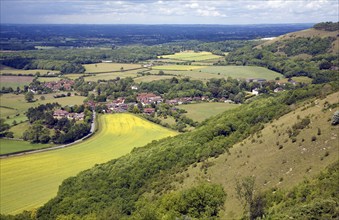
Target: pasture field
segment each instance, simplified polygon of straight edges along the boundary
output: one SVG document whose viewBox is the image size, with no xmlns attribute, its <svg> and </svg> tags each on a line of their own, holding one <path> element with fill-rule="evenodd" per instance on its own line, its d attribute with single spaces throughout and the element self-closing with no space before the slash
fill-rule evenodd
<svg viewBox="0 0 339 220">
<path fill-rule="evenodd" d="M 1 105 L 0 108 L 0 114 L 1 118 L 5 118 L 6 119 L 6 123 L 11 124 L 15 120 L 18 122 L 28 120 L 24 114 L 26 110 L 30 107 L 35 107 L 41 104 L 44 104 L 56 102 L 63 106 L 68 105 L 78 105 L 83 103 L 83 100 L 87 97 L 79 96 L 72 96 L 68 97 L 58 98 L 57 99 L 53 97 L 56 93 L 51 94 L 35 95 L 35 99 L 38 99 L 38 101 L 30 103 L 26 102 L 25 97 L 24 99 L 24 94 L 17 94 L 19 95 L 11 94 L 4 94 L 0 96 Z M 40 100 L 41 95 L 45 97 L 45 100 Z M 9 120 L 5 117 L 9 116 Z"/>
<path fill-rule="evenodd" d="M 93 64 L 89 64 L 83 65 L 85 67 L 86 71 L 86 73 L 96 73 L 105 72 L 120 71 L 121 67 L 125 70 L 124 71 L 132 69 L 141 68 L 142 68 L 142 64 L 137 64 L 119 63 L 97 63 Z"/>
<path fill-rule="evenodd" d="M 118 77 L 122 78 L 131 77 L 135 77 L 137 76 L 137 72 L 141 70 L 131 70 L 129 71 L 117 72 L 107 73 L 103 73 L 89 76 L 85 77 L 84 76 L 85 81 L 90 81 L 105 80 L 109 80 L 116 79 Z"/>
<path fill-rule="evenodd" d="M 79 144 L 66 148 L 34 154 L 3 159 L 0 160 L 1 165 L 0 192 L 0 201 L 1 213 L 17 213 L 25 210 L 29 210 L 40 206 L 56 195 L 59 186 L 64 179 L 75 175 L 81 171 L 91 168 L 96 164 L 103 163 L 129 153 L 133 148 L 143 146 L 153 140 L 158 140 L 170 136 L 176 136 L 176 132 L 165 128 L 133 115 L 129 114 L 113 114 L 109 115 L 101 115 L 98 117 L 99 125 L 99 129 L 95 135 Z"/>
<path fill-rule="evenodd" d="M 186 65 L 164 65 L 162 66 L 153 66 L 152 69 L 154 70 L 177 71 L 189 71 L 194 70 L 201 69 L 207 66 L 202 66 Z"/>
<path fill-rule="evenodd" d="M 44 70 L 40 69 L 28 70 L 17 69 L 5 66 L 6 65 L 1 65 L 0 68 L 0 74 L 5 74 L 5 73 L 9 74 L 9 73 L 17 75 L 20 74 L 24 75 L 33 74 L 33 75 L 37 73 L 38 72 L 43 75 L 44 74 L 46 74 L 50 72 L 56 73 L 60 73 L 60 71 L 54 70 Z"/>
<path fill-rule="evenodd" d="M 221 103 L 211 102 L 213 103 L 207 102 L 209 103 L 201 103 L 193 104 L 181 105 L 177 106 L 178 108 L 183 109 L 187 111 L 185 114 L 187 117 L 199 122 L 200 122 L 210 117 L 214 116 L 227 110 L 235 108 L 241 105 L 225 103 Z"/>
<path fill-rule="evenodd" d="M 231 77 L 237 79 L 260 78 L 262 78 L 268 80 L 273 80 L 277 77 L 283 78 L 283 75 L 279 73 L 262 67 L 254 66 L 211 66 L 201 70 L 201 72 L 205 73 L 218 74 L 222 75 L 227 78 L 227 77 Z"/>
<path fill-rule="evenodd" d="M 22 151 L 29 150 L 34 150 L 38 149 L 47 148 L 53 146 L 52 144 L 32 144 L 26 141 L 17 140 L 1 139 L 0 140 L 0 154 L 5 154 L 9 153 Z"/>
<path fill-rule="evenodd" d="M 173 78 L 173 76 L 163 75 L 145 75 L 147 76 L 143 76 L 134 78 L 134 80 L 136 83 L 145 82 L 149 82 L 158 80 L 169 79 Z"/>
<path fill-rule="evenodd" d="M 156 74 L 159 72 L 155 70 L 163 70 L 165 74 L 179 75 L 180 76 L 189 77 L 193 79 L 206 81 L 212 78 L 223 78 L 227 79 L 229 77 L 236 79 L 261 78 L 268 80 L 275 80 L 276 77 L 280 77 L 281 79 L 285 77 L 281 74 L 276 72 L 262 67 L 252 66 L 201 66 L 179 65 L 172 65 L 168 66 L 157 66 L 153 67 L 151 73 Z"/>
<path fill-rule="evenodd" d="M 38 77 L 38 80 L 41 82 L 47 82 L 58 81 L 62 79 L 63 78 L 57 77 Z M 77 74 L 80 76 L 82 75 Z M 68 76 L 67 74 L 66 76 Z"/>
<path fill-rule="evenodd" d="M 299 183 L 317 175 L 329 165 L 337 161 L 339 156 L 338 135 L 338 128 L 332 125 L 328 120 L 338 108 L 323 112 L 323 106 L 326 101 L 331 104 L 338 103 L 339 93 L 335 93 L 322 100 L 316 100 L 310 103 L 306 104 L 306 109 L 302 106 L 272 122 L 265 125 L 264 129 L 257 133 L 261 135 L 254 135 L 237 144 L 230 148 L 229 153 L 225 153 L 216 158 L 211 158 L 207 161 L 212 164 L 205 174 L 202 168 L 203 163 L 199 163 L 196 167 L 190 167 L 187 172 L 182 173 L 182 176 L 189 177 L 184 179 L 184 184 L 177 188 L 191 187 L 199 182 L 208 180 L 210 182 L 222 185 L 227 193 L 227 198 L 224 205 L 225 209 L 221 214 L 221 219 L 239 219 L 243 213 L 242 206 L 239 202 L 236 196 L 236 179 L 240 180 L 245 177 L 251 176 L 255 176 L 255 181 L 256 190 L 264 191 L 276 187 L 286 189 L 290 189 Z M 306 117 L 310 117 L 311 124 L 300 131 L 295 142 L 292 142 L 286 131 L 290 128 L 297 122 Z M 317 128 L 321 128 L 321 135 L 317 134 Z M 316 141 L 312 141 L 312 136 L 316 136 Z"/>
<path fill-rule="evenodd" d="M 215 55 L 210 52 L 198 52 L 186 51 L 184 52 L 176 53 L 172 55 L 164 55 L 159 57 L 159 58 L 161 57 L 167 59 L 177 60 L 190 61 L 200 61 L 216 59 L 220 58 L 222 56 Z"/>
<path fill-rule="evenodd" d="M 11 87 L 15 90 L 18 87 L 22 88 L 26 85 L 28 85 L 33 81 L 34 77 L 28 76 L 8 76 L 0 75 L 0 86 L 3 87 Z"/>
</svg>

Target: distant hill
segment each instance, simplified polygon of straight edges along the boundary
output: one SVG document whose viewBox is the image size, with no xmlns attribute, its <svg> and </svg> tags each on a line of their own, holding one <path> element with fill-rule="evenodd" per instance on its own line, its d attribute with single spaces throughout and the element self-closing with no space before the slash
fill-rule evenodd
<svg viewBox="0 0 339 220">
<path fill-rule="evenodd" d="M 267 41 L 262 44 L 257 46 L 257 48 L 262 48 L 262 47 L 271 45 L 278 42 L 294 40 L 297 38 L 313 38 L 318 37 L 323 39 L 326 38 L 333 38 L 335 39 L 331 45 L 331 46 L 327 51 L 327 52 L 334 53 L 338 53 L 339 51 L 339 34 L 338 30 L 334 31 L 321 30 L 313 28 L 303 30 L 286 34 L 275 38 L 271 40 Z"/>
<path fill-rule="evenodd" d="M 313 28 L 286 34 L 265 42 L 259 45 L 255 46 L 248 45 L 229 53 L 225 58 L 226 64 L 233 65 L 253 65 L 265 67 L 280 73 L 289 78 L 296 76 L 306 76 L 313 79 L 312 83 L 322 83 L 339 80 L 339 31 L 334 29 L 334 31 L 327 31 L 333 27 L 329 27 L 320 25 L 321 29 L 317 28 Z M 317 27 L 318 23 L 314 26 Z"/>
</svg>

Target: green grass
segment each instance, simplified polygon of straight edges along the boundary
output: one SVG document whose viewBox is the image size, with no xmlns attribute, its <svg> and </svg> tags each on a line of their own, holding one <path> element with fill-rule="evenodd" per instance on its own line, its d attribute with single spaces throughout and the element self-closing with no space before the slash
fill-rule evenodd
<svg viewBox="0 0 339 220">
<path fill-rule="evenodd" d="M 306 109 L 302 106 L 293 111 L 270 123 L 266 124 L 259 137 L 254 135 L 235 145 L 230 149 L 229 153 L 222 154 L 217 158 L 210 158 L 208 161 L 215 165 L 210 166 L 205 174 L 201 169 L 202 163 L 198 163 L 197 167 L 190 167 L 187 172 L 182 173 L 182 176 L 186 177 L 183 184 L 178 184 L 176 189 L 184 188 L 188 188 L 202 181 L 206 181 L 223 185 L 224 189 L 227 194 L 227 198 L 224 206 L 225 210 L 221 215 L 221 219 L 239 219 L 243 212 L 242 206 L 236 198 L 236 179 L 240 179 L 248 176 L 254 176 L 256 179 L 256 186 L 257 190 L 266 190 L 276 187 L 286 189 L 290 189 L 305 180 L 315 176 L 329 165 L 337 161 L 339 156 L 339 150 L 337 132 L 338 128 L 331 125 L 328 120 L 338 108 L 322 112 L 324 104 L 327 100 L 330 104 L 338 103 L 338 99 L 339 93 L 329 95 L 326 99 L 316 101 L 316 105 L 308 104 Z M 296 138 L 296 142 L 292 143 L 291 139 L 288 136 L 286 130 L 305 117 L 310 117 L 311 122 L 310 126 L 304 128 Z M 321 135 L 317 135 L 317 128 L 321 128 Z M 317 137 L 316 141 L 311 140 L 312 135 Z M 283 146 L 280 150 L 277 142 Z"/>
<path fill-rule="evenodd" d="M 0 139 L 0 154 L 4 154 L 22 151 L 45 148 L 52 146 L 54 146 L 51 144 L 32 144 L 26 141 L 14 140 L 4 139 Z M 2 163 L 1 164 L 2 166 Z"/>
<path fill-rule="evenodd" d="M 125 70 L 133 69 L 137 68 L 141 68 L 143 66 L 140 64 L 135 64 L 117 63 L 98 63 L 94 64 L 90 64 L 82 65 L 85 67 L 86 71 L 86 73 L 90 73 L 107 72 L 116 71 L 120 71 L 121 66 Z"/>
<path fill-rule="evenodd" d="M 54 93 L 51 94 L 35 95 L 35 99 L 38 99 L 38 101 L 30 103 L 27 103 L 24 98 L 24 94 L 14 95 L 16 94 L 4 94 L 0 96 L 1 107 L 0 108 L 0 114 L 1 118 L 6 118 L 6 123 L 11 124 L 15 120 L 18 122 L 27 120 L 24 114 L 28 108 L 32 107 L 36 107 L 41 104 L 44 104 L 56 102 L 63 106 L 68 105 L 76 105 L 82 104 L 85 97 L 81 96 L 74 96 L 59 98 L 56 99 L 52 96 L 56 94 Z M 44 96 L 46 100 L 40 100 L 40 96 Z M 18 117 L 17 114 L 21 114 Z M 7 120 L 7 116 L 9 117 Z"/>
<path fill-rule="evenodd" d="M 35 154 L 3 159 L 0 160 L 1 165 L 0 192 L 0 201 L 1 213 L 17 213 L 25 210 L 29 210 L 40 206 L 56 195 L 58 187 L 65 178 L 76 175 L 79 172 L 92 167 L 96 164 L 103 163 L 126 154 L 136 147 L 140 147 L 154 140 L 176 135 L 177 133 L 130 114 L 115 114 L 113 115 L 103 115 L 99 117 L 99 130 L 94 136 L 79 144 L 67 148 Z"/>
<path fill-rule="evenodd" d="M 173 55 L 165 55 L 161 56 L 162 58 L 169 59 L 188 61 L 202 61 L 206 60 L 217 59 L 221 57 L 222 56 L 215 55 L 209 52 L 194 52 L 184 51 L 186 52 L 176 53 Z"/>
<path fill-rule="evenodd" d="M 212 116 L 214 116 L 227 110 L 232 109 L 239 106 L 240 105 L 225 103 L 198 103 L 196 104 L 192 104 L 182 105 L 178 106 L 178 108 L 183 109 L 187 111 L 186 116 L 196 121 L 200 122 Z"/>
</svg>

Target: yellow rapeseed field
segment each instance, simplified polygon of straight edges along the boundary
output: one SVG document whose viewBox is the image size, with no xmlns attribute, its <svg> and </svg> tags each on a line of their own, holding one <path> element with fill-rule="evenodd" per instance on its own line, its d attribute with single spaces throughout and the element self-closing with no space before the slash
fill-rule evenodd
<svg viewBox="0 0 339 220">
<path fill-rule="evenodd" d="M 91 138 L 79 144 L 67 148 L 28 155 L 2 159 L 0 161 L 0 180 L 0 201 L 1 213 L 17 213 L 26 210 L 30 210 L 40 206 L 56 195 L 59 186 L 63 180 L 71 176 L 75 176 L 79 172 L 92 167 L 96 164 L 103 163 L 129 153 L 135 147 L 140 147 L 154 140 L 176 135 L 177 133 L 130 114 L 115 114 L 113 115 L 104 115 L 99 117 L 99 131 Z"/>
</svg>

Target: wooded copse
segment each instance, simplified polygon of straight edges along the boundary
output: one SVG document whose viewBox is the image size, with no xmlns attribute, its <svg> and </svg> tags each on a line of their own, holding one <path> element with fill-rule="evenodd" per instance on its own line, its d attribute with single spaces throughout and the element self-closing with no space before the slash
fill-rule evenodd
<svg viewBox="0 0 339 220">
<path fill-rule="evenodd" d="M 39 106 L 35 108 L 29 108 L 26 114 L 30 124 L 30 126 L 23 134 L 23 139 L 31 142 L 32 143 L 47 143 L 51 141 L 56 144 L 63 144 L 70 143 L 83 137 L 88 134 L 89 134 L 91 126 L 92 118 L 92 111 L 84 106 L 77 106 L 69 107 L 65 108 L 67 113 L 84 113 L 83 117 L 82 122 L 78 122 L 74 119 L 70 119 L 65 116 L 61 118 L 56 118 L 52 113 L 61 106 L 57 103 L 48 104 Z M 55 134 L 51 135 L 51 132 L 52 128 Z"/>
</svg>

